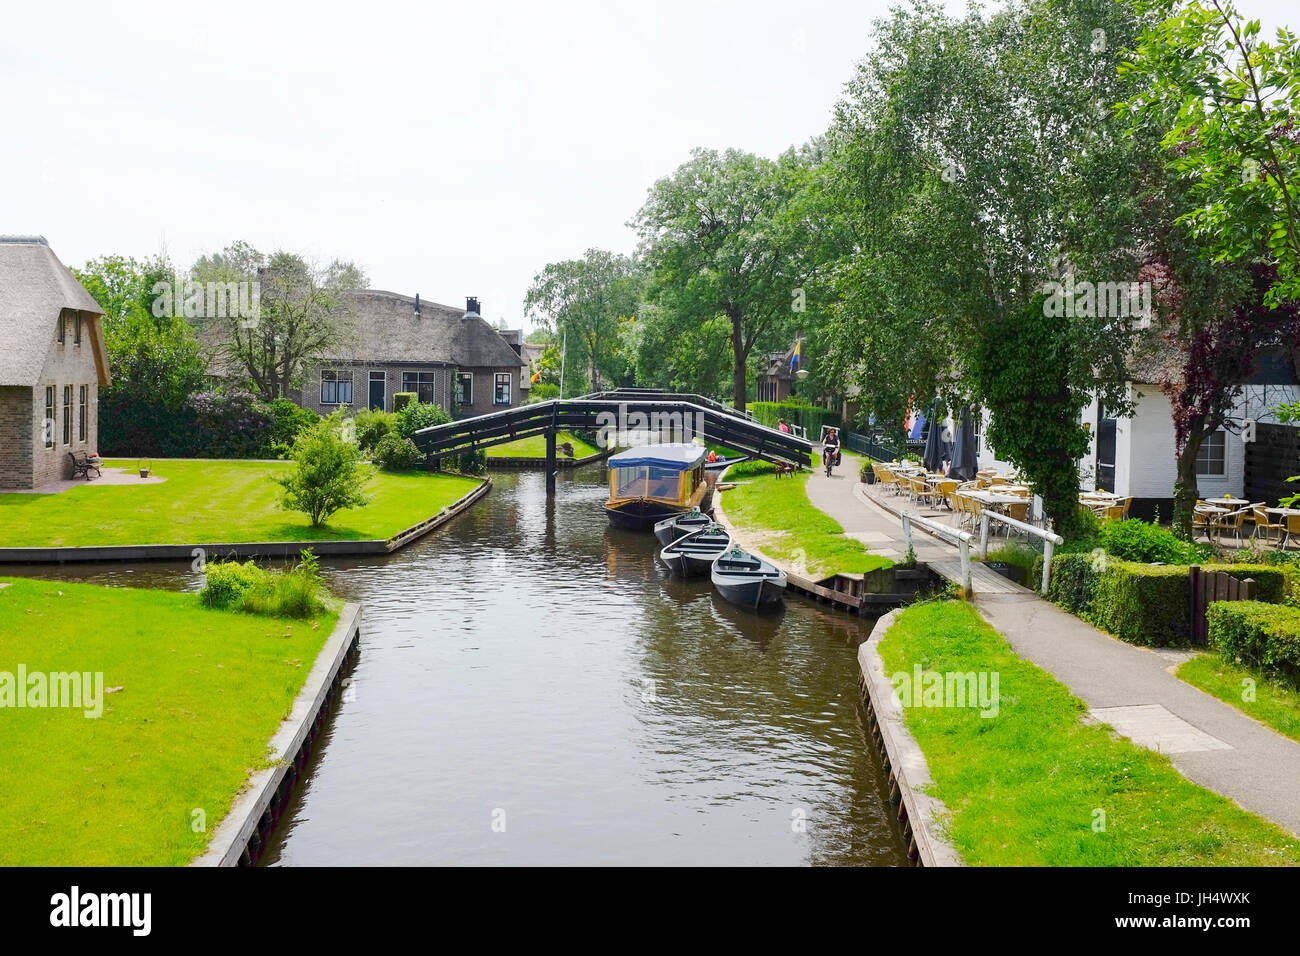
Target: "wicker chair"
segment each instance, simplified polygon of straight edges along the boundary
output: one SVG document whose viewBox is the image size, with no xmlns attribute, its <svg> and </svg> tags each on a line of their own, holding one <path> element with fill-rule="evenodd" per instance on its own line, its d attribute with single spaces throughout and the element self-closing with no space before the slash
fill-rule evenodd
<svg viewBox="0 0 1300 956">
<path fill-rule="evenodd" d="M 1240 544 L 1242 540 L 1242 534 L 1244 521 L 1251 509 L 1247 508 L 1242 508 L 1224 515 L 1212 515 L 1211 520 L 1211 527 L 1219 532 L 1220 541 L 1226 531 L 1232 531 Z"/>
<path fill-rule="evenodd" d="M 1262 528 L 1266 542 L 1270 541 L 1274 531 L 1280 538 L 1285 531 L 1285 525 L 1281 522 L 1274 522 L 1270 520 L 1265 503 L 1261 503 L 1252 505 L 1254 527 L 1252 538 L 1258 536 Z"/>
<path fill-rule="evenodd" d="M 1300 515 L 1296 514 L 1289 514 L 1285 516 L 1285 537 L 1281 545 L 1284 550 L 1287 547 L 1290 539 L 1293 535 L 1300 539 Z"/>
</svg>

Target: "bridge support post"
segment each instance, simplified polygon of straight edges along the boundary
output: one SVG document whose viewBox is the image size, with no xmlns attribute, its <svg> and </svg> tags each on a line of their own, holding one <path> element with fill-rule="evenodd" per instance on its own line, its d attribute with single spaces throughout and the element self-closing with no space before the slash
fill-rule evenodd
<svg viewBox="0 0 1300 956">
<path fill-rule="evenodd" d="M 556 448 L 556 432 L 554 428 L 546 432 L 546 488 L 548 496 L 554 496 L 556 492 L 557 471 Z"/>
</svg>

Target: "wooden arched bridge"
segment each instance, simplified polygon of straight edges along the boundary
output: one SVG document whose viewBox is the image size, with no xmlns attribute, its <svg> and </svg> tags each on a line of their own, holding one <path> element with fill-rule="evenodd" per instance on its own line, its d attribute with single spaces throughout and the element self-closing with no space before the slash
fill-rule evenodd
<svg viewBox="0 0 1300 956">
<path fill-rule="evenodd" d="M 666 440 L 688 440 L 697 436 L 755 459 L 804 467 L 809 465 L 812 445 L 804 439 L 763 425 L 714 400 L 697 395 L 641 389 L 625 389 L 530 404 L 415 431 L 411 439 L 430 462 L 458 454 L 537 435 L 547 436 L 547 491 L 554 491 L 556 471 L 556 435 L 559 430 L 647 431 Z"/>
</svg>

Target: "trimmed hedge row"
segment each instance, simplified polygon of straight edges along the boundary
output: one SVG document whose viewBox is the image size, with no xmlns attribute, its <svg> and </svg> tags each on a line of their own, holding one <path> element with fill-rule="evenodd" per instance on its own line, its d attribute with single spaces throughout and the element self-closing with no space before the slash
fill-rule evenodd
<svg viewBox="0 0 1300 956">
<path fill-rule="evenodd" d="M 1088 554 L 1063 554 L 1053 559 L 1047 597 L 1065 609 L 1131 643 L 1156 646 L 1186 643 L 1191 640 L 1191 623 L 1189 619 L 1190 571 L 1188 566 L 1143 564 Z M 1203 565 L 1204 570 L 1221 571 L 1239 579 L 1254 578 L 1258 603 L 1278 604 L 1286 594 L 1287 574 L 1282 568 L 1259 565 L 1234 564 L 1230 565 Z"/>
<path fill-rule="evenodd" d="M 841 424 L 841 416 L 836 411 L 808 405 L 754 401 L 746 405 L 759 423 L 772 428 L 777 428 L 779 419 L 784 418 L 787 423 L 797 424 L 804 428 L 811 440 L 816 440 L 820 437 L 822 426 L 827 425 L 838 428 Z"/>
<path fill-rule="evenodd" d="M 1259 601 L 1211 602 L 1207 612 L 1209 643 L 1232 660 L 1262 669 L 1266 673 L 1283 677 L 1295 684 L 1300 684 L 1300 608 L 1264 603 Z"/>
</svg>

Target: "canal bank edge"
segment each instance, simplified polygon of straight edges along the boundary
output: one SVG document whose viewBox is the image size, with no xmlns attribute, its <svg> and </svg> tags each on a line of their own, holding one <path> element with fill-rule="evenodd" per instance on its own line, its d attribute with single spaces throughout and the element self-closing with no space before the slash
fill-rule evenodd
<svg viewBox="0 0 1300 956">
<path fill-rule="evenodd" d="M 542 470 L 546 468 L 547 460 L 543 457 L 486 457 L 488 469 L 509 470 Z M 557 469 L 573 469 L 604 460 L 614 453 L 614 449 L 608 449 L 579 459 L 557 458 L 555 462 Z"/>
<path fill-rule="evenodd" d="M 90 546 L 17 548 L 0 548 L 0 563 L 59 563 L 155 560 L 192 560 L 196 550 L 203 552 L 205 559 L 296 558 L 309 547 L 317 557 L 369 555 L 391 553 L 416 540 L 457 516 L 489 491 L 493 480 L 488 477 L 468 493 L 429 518 L 407 528 L 387 539 L 177 544 Z"/>
<path fill-rule="evenodd" d="M 894 623 L 899 612 L 891 611 L 878 619 L 869 637 L 858 647 L 861 693 L 871 741 L 878 749 L 887 777 L 897 790 L 900 805 L 898 819 L 909 842 L 908 852 L 918 865 L 960 867 L 966 864 L 943 835 L 942 822 L 949 814 L 943 802 L 923 792 L 932 783 L 925 755 L 906 727 L 901 702 L 887 676 L 877 648 L 880 639 Z"/>
<path fill-rule="evenodd" d="M 251 776 L 216 829 L 207 849 L 189 865 L 199 867 L 233 867 L 248 862 L 247 849 L 251 840 L 265 841 L 272 831 L 298 780 L 313 739 L 320 729 L 326 711 L 340 683 L 344 666 L 359 644 L 361 604 L 347 603 L 290 710 L 269 743 L 273 764 Z"/>
</svg>

